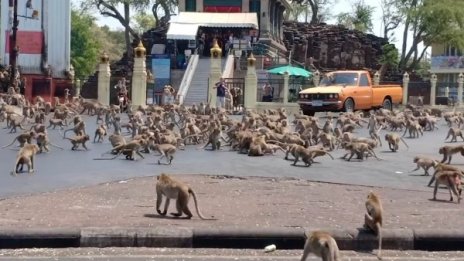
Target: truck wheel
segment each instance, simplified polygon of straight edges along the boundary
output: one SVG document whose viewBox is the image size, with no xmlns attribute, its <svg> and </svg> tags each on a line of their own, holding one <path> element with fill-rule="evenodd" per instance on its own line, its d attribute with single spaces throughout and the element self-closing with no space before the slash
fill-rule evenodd
<svg viewBox="0 0 464 261">
<path fill-rule="evenodd" d="M 344 111 L 347 112 L 354 112 L 354 103 L 353 99 L 349 98 L 345 100 L 344 105 Z"/>
<path fill-rule="evenodd" d="M 315 112 L 314 111 L 310 111 L 306 110 L 307 111 L 303 111 L 303 114 L 309 116 L 314 116 L 315 114 Z"/>
<path fill-rule="evenodd" d="M 390 110 L 391 112 L 392 108 L 392 103 L 390 99 L 386 98 L 385 98 L 382 105 L 383 109 Z"/>
</svg>

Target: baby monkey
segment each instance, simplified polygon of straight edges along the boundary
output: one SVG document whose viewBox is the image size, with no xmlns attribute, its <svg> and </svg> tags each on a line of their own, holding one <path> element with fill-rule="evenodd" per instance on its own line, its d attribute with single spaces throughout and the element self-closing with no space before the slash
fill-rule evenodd
<svg viewBox="0 0 464 261">
<path fill-rule="evenodd" d="M 316 256 L 321 257 L 323 261 L 340 261 L 340 255 L 338 246 L 334 238 L 328 233 L 324 231 L 314 231 L 307 235 L 306 234 L 307 239 L 304 248 L 303 257 L 302 255 L 301 261 L 306 261 L 307 258 L 310 252 L 314 253 Z"/>
<path fill-rule="evenodd" d="M 177 213 L 172 213 L 170 214 L 176 217 L 180 217 L 183 214 L 187 215 L 187 219 L 189 219 L 193 216 L 191 212 L 188 207 L 188 203 L 191 195 L 192 195 L 194 200 L 196 211 L 199 217 L 204 220 L 215 220 L 213 219 L 209 219 L 204 217 L 200 211 L 196 195 L 192 188 L 188 185 L 167 175 L 163 173 L 157 177 L 156 190 L 157 195 L 156 206 L 156 210 L 160 215 L 165 216 L 169 207 L 170 199 L 176 199 L 176 205 Z M 163 197 L 166 197 L 165 205 L 162 213 L 160 209 Z"/>
</svg>

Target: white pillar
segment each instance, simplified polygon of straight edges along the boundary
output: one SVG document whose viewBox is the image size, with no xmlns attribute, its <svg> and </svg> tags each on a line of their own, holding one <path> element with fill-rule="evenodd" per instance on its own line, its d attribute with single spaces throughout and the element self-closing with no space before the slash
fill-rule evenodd
<svg viewBox="0 0 464 261">
<path fill-rule="evenodd" d="M 284 75 L 284 81 L 283 96 L 282 94 L 283 98 L 283 103 L 286 104 L 288 103 L 289 87 L 289 76 L 288 72 L 285 72 Z"/>
<path fill-rule="evenodd" d="M 409 79 L 409 75 L 406 71 L 403 76 L 403 86 L 402 84 L 403 90 L 402 105 L 407 105 L 408 99 L 408 89 Z"/>
<path fill-rule="evenodd" d="M 431 106 L 435 106 L 436 96 L 436 90 L 437 80 L 437 76 L 436 74 L 432 74 L 431 77 L 431 82 L 430 99 L 430 104 Z"/>
<path fill-rule="evenodd" d="M 463 73 L 460 73 L 458 77 L 458 92 L 457 97 L 458 101 L 458 105 L 462 105 L 463 97 L 463 89 L 464 81 L 464 77 Z"/>
<path fill-rule="evenodd" d="M 105 51 L 100 58 L 100 62 L 98 72 L 98 91 L 97 98 L 100 103 L 104 105 L 109 105 L 110 103 L 110 82 L 111 72 L 109 62 L 109 58 Z"/>
<path fill-rule="evenodd" d="M 134 60 L 132 80 L 131 95 L 131 107 L 137 107 L 141 105 L 146 105 L 147 100 L 146 98 L 147 80 L 146 65 L 145 61 L 146 57 L 146 50 L 143 45 L 141 41 L 140 41 L 138 46 L 134 50 L 135 55 Z"/>
<path fill-rule="evenodd" d="M 213 47 L 210 49 L 211 57 L 211 64 L 209 78 L 208 95 L 207 100 L 208 98 L 208 102 L 212 107 L 216 107 L 216 94 L 217 90 L 215 88 L 214 90 L 215 84 L 216 83 L 217 83 L 221 77 L 221 63 L 222 51 L 220 47 L 218 46 L 217 41 L 218 40 L 214 39 Z"/>
<path fill-rule="evenodd" d="M 320 73 L 317 69 L 314 73 L 313 78 L 313 82 L 315 87 L 317 87 L 319 85 L 320 81 Z"/>
<path fill-rule="evenodd" d="M 374 73 L 373 84 L 376 85 L 380 85 L 380 72 L 378 71 L 376 71 L 375 75 Z"/>
<path fill-rule="evenodd" d="M 81 86 L 81 80 L 79 79 L 77 79 L 75 83 L 75 97 L 79 97 L 80 96 Z"/>
<path fill-rule="evenodd" d="M 255 65 L 256 67 L 256 60 L 252 53 L 251 53 L 249 58 L 248 59 L 247 76 L 246 74 L 245 80 L 244 101 L 244 107 L 247 109 L 256 109 L 257 95 L 258 82 Z"/>
<path fill-rule="evenodd" d="M 445 88 L 445 97 L 449 98 L 449 88 L 447 85 Z"/>
</svg>

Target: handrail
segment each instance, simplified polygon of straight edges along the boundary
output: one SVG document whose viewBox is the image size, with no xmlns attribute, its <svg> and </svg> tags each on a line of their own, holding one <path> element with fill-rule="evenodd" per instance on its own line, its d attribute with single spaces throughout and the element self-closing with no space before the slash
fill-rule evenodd
<svg viewBox="0 0 464 261">
<path fill-rule="evenodd" d="M 235 59 L 233 54 L 229 54 L 227 57 L 226 64 L 225 62 L 224 68 L 222 73 L 222 77 L 225 78 L 233 78 L 234 66 Z"/>
<path fill-rule="evenodd" d="M 192 79 L 197 67 L 199 59 L 199 55 L 197 53 L 193 54 L 192 54 L 189 60 L 188 65 L 185 72 L 178 90 L 177 97 L 179 104 L 183 104 L 185 98 L 191 83 Z"/>
<path fill-rule="evenodd" d="M 272 52 L 274 52 L 278 58 L 283 58 L 289 60 L 290 62 L 291 63 L 299 65 L 306 69 L 307 69 L 303 62 L 302 63 L 296 60 L 291 58 L 292 56 L 292 50 L 289 50 L 289 56 L 288 56 L 278 49 L 267 44 L 258 42 L 252 44 L 253 50 L 254 52 L 254 47 L 257 46 L 261 46 L 266 48 Z M 265 53 L 268 54 L 268 52 Z"/>
</svg>

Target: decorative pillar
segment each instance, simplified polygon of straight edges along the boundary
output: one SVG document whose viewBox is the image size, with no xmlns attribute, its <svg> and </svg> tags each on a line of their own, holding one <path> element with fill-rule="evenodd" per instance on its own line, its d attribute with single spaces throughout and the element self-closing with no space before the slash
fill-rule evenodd
<svg viewBox="0 0 464 261">
<path fill-rule="evenodd" d="M 378 71 L 376 71 L 375 75 L 374 73 L 373 84 L 376 85 L 380 85 L 380 72 Z"/>
<path fill-rule="evenodd" d="M 431 106 L 435 106 L 436 98 L 436 92 L 437 80 L 437 76 L 436 74 L 432 74 L 431 77 L 431 82 L 430 99 L 430 104 Z"/>
<path fill-rule="evenodd" d="M 403 75 L 403 87 L 402 85 L 403 90 L 402 105 L 407 105 L 408 99 L 408 91 L 409 79 L 409 75 L 406 71 Z"/>
<path fill-rule="evenodd" d="M 261 3 L 261 14 L 257 14 L 261 16 L 260 20 L 259 18 L 260 23 L 259 27 L 260 31 L 260 38 L 269 38 L 270 26 L 270 1 L 260 1 Z"/>
<path fill-rule="evenodd" d="M 256 108 L 257 96 L 257 88 L 258 82 L 255 65 L 256 67 L 256 60 L 252 52 L 247 60 L 248 61 L 247 74 L 245 78 L 244 102 L 244 107 L 247 109 L 252 109 Z"/>
<path fill-rule="evenodd" d="M 131 104 L 132 108 L 137 107 L 141 105 L 146 105 L 147 99 L 146 100 L 147 90 L 147 81 L 146 64 L 145 59 L 146 61 L 146 50 L 143 45 L 141 40 L 138 45 L 134 50 L 135 55 L 134 60 L 132 79 L 131 94 Z"/>
<path fill-rule="evenodd" d="M 445 97 L 449 98 L 449 91 L 450 91 L 448 86 L 446 86 L 445 89 Z"/>
<path fill-rule="evenodd" d="M 315 87 L 319 86 L 320 80 L 320 73 L 317 69 L 314 73 L 313 78 L 313 82 Z"/>
<path fill-rule="evenodd" d="M 222 51 L 217 42 L 217 39 L 214 39 L 213 46 L 210 50 L 211 58 L 211 64 L 209 77 L 208 96 L 208 102 L 211 106 L 215 107 L 216 105 L 216 89 L 214 88 L 216 83 L 218 82 L 221 77 L 221 63 Z"/>
<path fill-rule="evenodd" d="M 464 76 L 463 72 L 458 75 L 458 96 L 457 94 L 458 101 L 458 105 L 462 105 L 463 95 Z"/>
<path fill-rule="evenodd" d="M 286 104 L 288 103 L 289 89 L 289 76 L 288 72 L 285 72 L 284 75 L 284 83 L 283 94 L 280 95 L 282 95 L 281 98 L 283 98 L 283 103 Z"/>
<path fill-rule="evenodd" d="M 110 105 L 110 82 L 111 72 L 109 62 L 109 57 L 105 51 L 100 57 L 100 61 L 98 73 L 98 93 L 97 97 L 99 102 L 104 105 Z"/>
<path fill-rule="evenodd" d="M 78 78 L 75 82 L 75 96 L 73 97 L 80 97 L 81 85 L 81 80 L 79 79 Z"/>
</svg>

